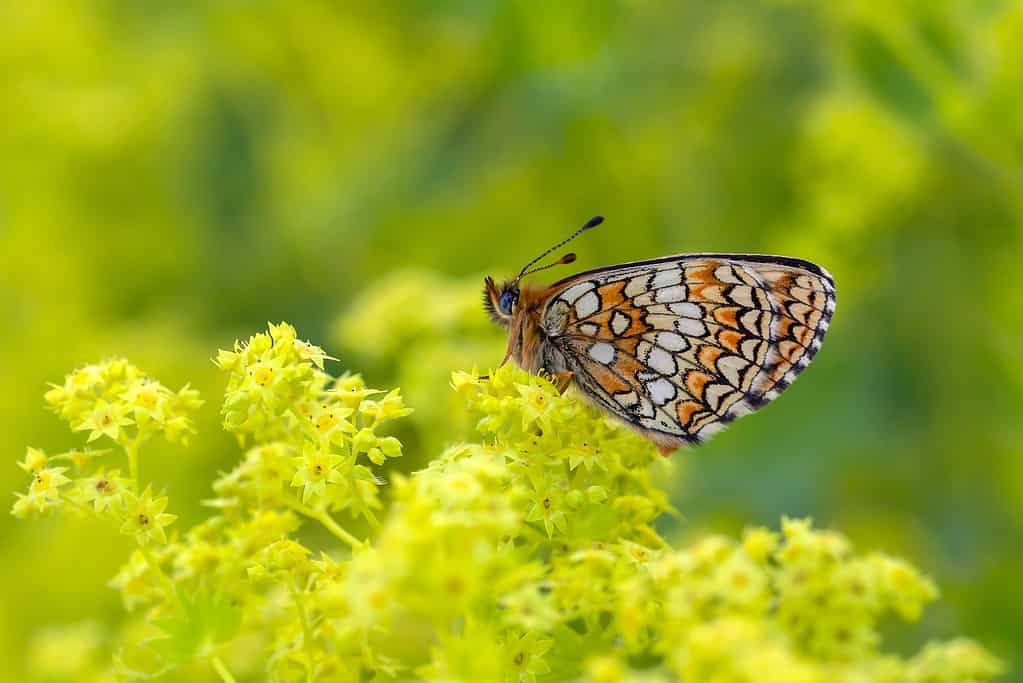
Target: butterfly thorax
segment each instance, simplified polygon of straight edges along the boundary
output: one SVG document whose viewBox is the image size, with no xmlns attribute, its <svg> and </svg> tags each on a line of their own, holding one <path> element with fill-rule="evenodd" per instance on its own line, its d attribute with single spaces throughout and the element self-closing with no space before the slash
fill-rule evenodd
<svg viewBox="0 0 1023 683">
<path fill-rule="evenodd" d="M 520 292 L 510 326 L 508 355 L 522 368 L 532 373 L 538 373 L 542 368 L 550 372 L 562 372 L 566 368 L 558 367 L 547 367 L 550 363 L 550 358 L 544 358 L 544 343 L 548 338 L 556 336 L 563 331 L 567 322 L 567 316 L 558 322 L 557 317 L 552 321 L 550 315 L 544 316 L 544 310 L 550 295 L 549 288 L 545 287 L 523 286 Z"/>
</svg>

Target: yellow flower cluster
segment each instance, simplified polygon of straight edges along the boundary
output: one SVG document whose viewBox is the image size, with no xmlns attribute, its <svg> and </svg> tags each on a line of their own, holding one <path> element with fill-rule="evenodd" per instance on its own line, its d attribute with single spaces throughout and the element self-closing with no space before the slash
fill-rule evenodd
<svg viewBox="0 0 1023 683">
<path fill-rule="evenodd" d="M 225 429 L 236 434 L 241 442 L 256 441 L 241 463 L 213 484 L 219 498 L 216 503 L 227 514 L 237 514 L 248 508 L 280 505 L 324 522 L 330 512 L 344 510 L 377 525 L 376 512 L 383 507 L 379 499 L 380 481 L 370 468 L 402 455 L 402 445 L 396 438 L 377 434 L 382 425 L 409 414 L 399 391 L 384 392 L 368 388 L 357 374 L 334 378 L 324 370 L 325 352 L 317 346 L 298 340 L 295 329 L 287 323 L 269 326 L 269 333 L 254 334 L 246 343 L 237 342 L 233 351 L 220 351 L 216 363 L 229 374 L 223 412 Z"/>
<path fill-rule="evenodd" d="M 752 527 L 739 540 L 713 535 L 677 549 L 659 534 L 654 523 L 671 509 L 658 483 L 670 479 L 673 465 L 640 438 L 543 378 L 506 366 L 486 377 L 456 371 L 450 384 L 475 420 L 479 438 L 449 446 L 420 472 L 391 476 L 389 505 L 385 508 L 377 466 L 403 453 L 402 444 L 380 428 L 409 412 L 398 393 L 369 390 L 358 376 L 331 377 L 322 366 L 327 356 L 282 322 L 217 356 L 228 377 L 223 423 L 248 446 L 237 466 L 215 480 L 212 516 L 180 535 L 167 536 L 167 499 L 107 468 L 72 481 L 63 462 L 85 467 L 97 453 L 51 456 L 32 448 L 18 465 L 33 477 L 30 492 L 15 504 L 16 514 L 67 504 L 114 519 L 138 546 L 111 583 L 146 630 L 144 639 L 126 628 L 113 668 L 122 678 L 145 678 L 204 661 L 226 682 L 239 676 L 284 682 L 357 681 L 648 683 L 708 681 L 724 683 L 985 683 L 999 674 L 1002 664 L 968 639 L 930 644 L 908 659 L 885 653 L 877 625 L 889 614 L 913 621 L 938 594 L 935 585 L 906 562 L 877 552 L 858 556 L 841 534 L 813 529 L 808 520 L 784 519 L 780 531 Z M 60 394 L 73 426 L 102 405 L 129 404 L 130 379 L 120 389 L 104 378 L 89 392 Z M 130 454 L 157 419 L 143 423 L 134 411 L 111 438 Z M 323 545 L 314 530 L 297 535 L 305 520 L 344 543 L 340 549 Z M 353 533 L 334 517 L 344 510 L 366 535 Z"/>
<path fill-rule="evenodd" d="M 137 445 L 150 436 L 161 432 L 168 441 L 187 444 L 189 437 L 195 433 L 193 414 L 202 404 L 197 392 L 186 385 L 177 392 L 173 392 L 135 366 L 122 359 L 114 359 L 80 368 L 68 375 L 62 385 L 54 385 L 45 395 L 46 403 L 76 431 L 89 431 L 88 441 L 92 442 L 105 436 L 119 446 Z"/>
<path fill-rule="evenodd" d="M 186 444 L 195 431 L 194 415 L 202 403 L 196 391 L 187 384 L 175 393 L 123 359 L 114 359 L 80 368 L 69 374 L 62 385 L 54 385 L 45 395 L 46 403 L 76 431 L 88 432 L 87 444 L 105 438 L 125 452 L 130 477 L 122 477 L 120 469 L 99 469 L 85 476 L 95 458 L 109 454 L 112 450 L 84 448 L 48 456 L 43 450 L 29 447 L 19 467 L 33 477 L 27 494 L 18 494 L 12 512 L 20 518 L 46 513 L 67 504 L 105 514 L 122 524 L 122 531 L 142 539 L 164 537 L 163 530 L 174 518 L 162 512 L 166 498 L 136 497 L 134 492 L 138 491 L 138 453 L 141 446 L 154 435 L 161 434 L 170 442 Z M 143 533 L 131 528 L 124 516 L 144 498 L 148 523 Z M 80 476 L 73 480 L 65 474 L 72 468 Z"/>
</svg>

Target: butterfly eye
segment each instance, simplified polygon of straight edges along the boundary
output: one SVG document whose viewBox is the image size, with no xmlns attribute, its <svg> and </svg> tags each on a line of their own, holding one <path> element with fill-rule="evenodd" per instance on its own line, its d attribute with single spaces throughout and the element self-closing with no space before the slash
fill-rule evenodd
<svg viewBox="0 0 1023 683">
<path fill-rule="evenodd" d="M 517 294 L 513 291 L 508 290 L 502 293 L 500 297 L 499 304 L 502 314 L 511 315 L 513 307 L 517 299 Z"/>
</svg>

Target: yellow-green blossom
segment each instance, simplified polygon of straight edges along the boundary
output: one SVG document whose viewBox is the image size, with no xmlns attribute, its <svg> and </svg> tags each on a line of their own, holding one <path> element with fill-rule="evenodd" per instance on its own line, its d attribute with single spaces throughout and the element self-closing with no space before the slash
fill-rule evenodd
<svg viewBox="0 0 1023 683">
<path fill-rule="evenodd" d="M 310 444 L 305 447 L 302 456 L 294 459 L 296 470 L 291 482 L 293 487 L 302 487 L 302 501 L 307 503 L 310 498 L 325 496 L 328 484 L 336 484 L 342 481 L 341 473 L 336 469 L 344 459 L 339 455 Z"/>
<path fill-rule="evenodd" d="M 63 474 L 69 468 L 63 467 L 46 467 L 34 472 L 29 489 L 30 495 L 41 497 L 49 501 L 54 501 L 60 498 L 61 492 L 61 487 L 70 482 L 71 480 Z"/>
<path fill-rule="evenodd" d="M 131 481 L 120 476 L 120 471 L 115 469 L 108 472 L 101 470 L 92 476 L 78 480 L 77 484 L 76 499 L 85 504 L 91 504 L 96 512 L 102 512 L 113 507 L 120 507 L 126 500 L 125 496 L 130 490 Z"/>
<path fill-rule="evenodd" d="M 88 431 L 88 441 L 92 442 L 104 436 L 125 447 L 131 442 L 139 443 L 151 434 L 162 433 L 170 442 L 184 442 L 195 432 L 194 415 L 202 403 L 196 391 L 187 385 L 177 392 L 173 392 L 159 382 L 147 376 L 142 370 L 122 359 L 112 359 L 77 369 L 66 377 L 63 385 L 55 385 L 45 396 L 46 402 L 77 431 Z"/>
<path fill-rule="evenodd" d="M 48 459 L 45 453 L 40 449 L 28 447 L 24 459 L 16 464 L 23 470 L 28 473 L 34 473 L 38 472 L 47 466 Z"/>
<path fill-rule="evenodd" d="M 154 499 L 150 487 L 147 487 L 140 496 L 128 490 L 123 494 L 124 502 L 124 521 L 120 529 L 123 534 L 133 536 L 138 543 L 143 546 L 153 541 L 160 543 L 166 543 L 167 539 L 164 527 L 168 526 L 177 519 L 176 515 L 165 513 L 168 502 L 167 497 L 163 496 Z"/>
<path fill-rule="evenodd" d="M 89 431 L 88 441 L 90 442 L 105 436 L 116 442 L 121 441 L 122 428 L 136 423 L 126 415 L 130 407 L 121 402 L 109 403 L 103 399 L 99 399 L 88 413 L 73 427 L 77 430 Z"/>
<path fill-rule="evenodd" d="M 476 372 L 453 374 L 451 398 L 464 403 L 478 428 L 406 476 L 375 468 L 406 449 L 382 427 L 409 412 L 399 392 L 368 389 L 359 375 L 330 376 L 323 366 L 329 356 L 282 322 L 217 355 L 228 381 L 222 412 L 226 429 L 248 444 L 235 467 L 216 476 L 210 516 L 181 534 L 168 534 L 167 498 L 110 468 L 93 469 L 93 456 L 29 450 L 18 466 L 32 477 L 27 494 L 17 494 L 13 513 L 31 517 L 69 502 L 75 510 L 93 509 L 103 521 L 114 519 L 140 544 L 111 582 L 146 633 L 159 632 L 165 637 L 142 642 L 132 627 L 117 641 L 116 674 L 129 679 L 160 675 L 180 666 L 187 677 L 210 665 L 226 680 L 235 666 L 238 678 L 304 682 L 374 680 L 643 683 L 707 681 L 785 683 L 860 682 L 987 683 L 1002 670 L 999 662 L 970 640 L 932 643 L 908 658 L 886 653 L 878 625 L 891 615 L 913 621 L 937 595 L 936 585 L 907 562 L 879 553 L 857 554 L 847 538 L 802 519 L 782 519 L 781 533 L 758 526 L 737 538 L 708 534 L 678 548 L 658 533 L 658 517 L 671 510 L 663 486 L 674 470 L 650 444 L 550 381 L 505 365 L 483 380 Z M 126 361 L 117 359 L 77 369 L 45 398 L 61 416 L 93 438 L 109 437 L 122 446 L 133 473 L 148 436 L 159 433 L 182 442 L 195 430 L 191 418 L 200 402 L 192 389 L 170 392 Z M 152 666 L 128 660 L 144 650 Z M 80 470 L 74 481 L 65 475 L 68 461 Z"/>
<path fill-rule="evenodd" d="M 155 579 L 155 572 L 144 554 L 138 550 L 134 550 L 128 560 L 108 583 L 108 587 L 119 590 L 125 610 L 131 611 L 140 606 L 156 601 L 160 595 L 160 589 Z"/>
<path fill-rule="evenodd" d="M 554 640 L 543 638 L 533 631 L 529 631 L 518 636 L 513 636 L 506 645 L 509 665 L 509 670 L 504 680 L 510 683 L 534 683 L 538 676 L 551 672 L 551 668 L 544 657 L 554 644 Z"/>
</svg>

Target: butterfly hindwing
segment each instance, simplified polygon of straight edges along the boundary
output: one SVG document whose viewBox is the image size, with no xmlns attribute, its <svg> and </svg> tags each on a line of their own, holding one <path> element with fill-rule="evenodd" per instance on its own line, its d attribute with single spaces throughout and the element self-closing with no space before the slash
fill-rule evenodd
<svg viewBox="0 0 1023 683">
<path fill-rule="evenodd" d="M 671 257 L 586 272 L 553 286 L 541 319 L 549 340 L 566 360 L 580 389 L 599 404 L 663 444 L 693 443 L 708 437 L 731 420 L 771 401 L 804 369 L 820 346 L 835 306 L 835 290 L 830 274 L 812 263 L 780 256 L 702 254 Z"/>
</svg>

